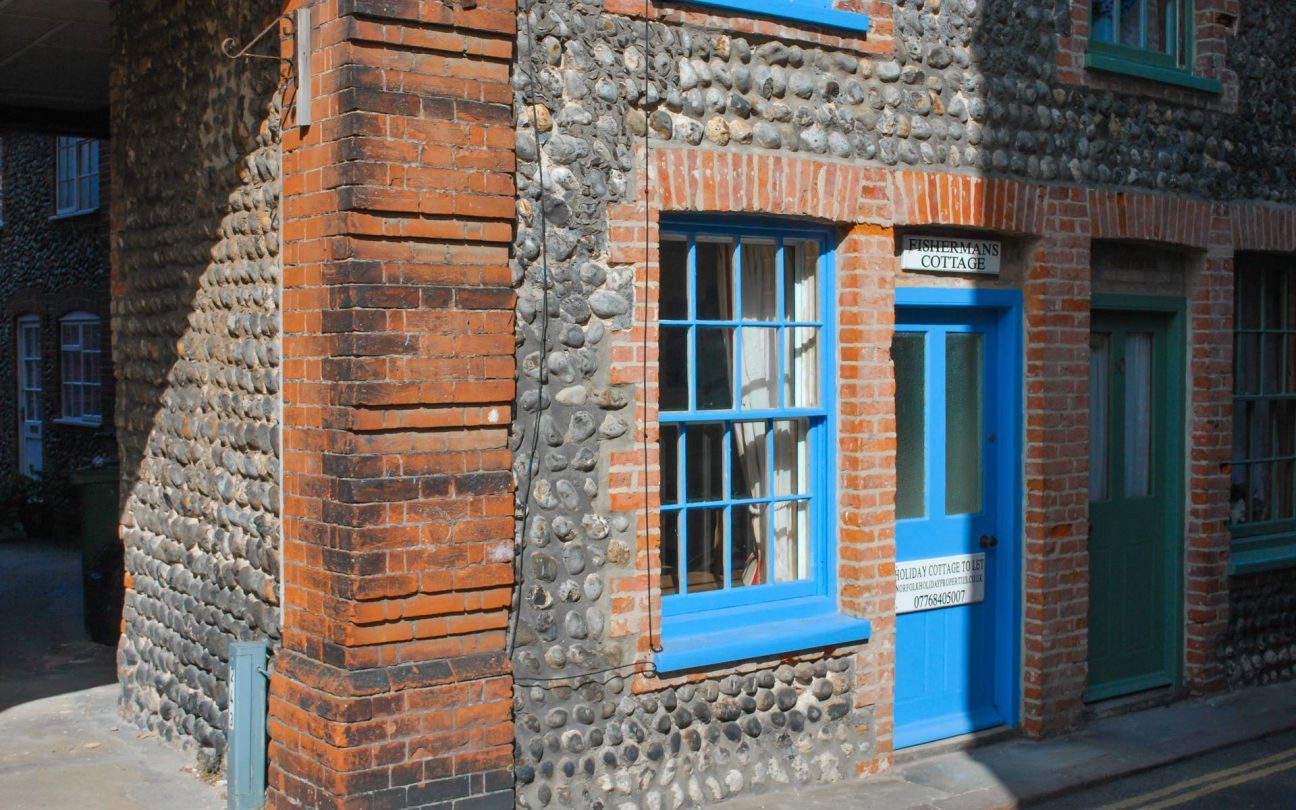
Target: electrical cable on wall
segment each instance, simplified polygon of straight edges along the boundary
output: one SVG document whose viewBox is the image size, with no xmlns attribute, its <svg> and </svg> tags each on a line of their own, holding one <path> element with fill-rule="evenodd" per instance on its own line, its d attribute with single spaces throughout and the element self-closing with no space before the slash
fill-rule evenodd
<svg viewBox="0 0 1296 810">
<path fill-rule="evenodd" d="M 522 13 L 524 36 L 528 44 L 527 75 L 530 94 L 531 121 L 536 143 L 537 181 L 539 189 L 537 197 L 541 269 L 540 356 L 537 371 L 536 409 L 531 434 L 531 448 L 526 458 L 524 474 L 525 484 L 520 511 L 521 525 L 515 544 L 513 565 L 514 583 L 508 627 L 506 650 L 511 660 L 515 648 L 518 622 L 521 607 L 520 600 L 523 558 L 534 472 L 537 466 L 539 437 L 544 405 L 543 399 L 547 382 L 548 325 L 549 317 L 549 276 L 547 242 L 547 221 L 544 204 L 544 158 L 538 126 L 539 118 L 539 103 L 537 99 L 537 72 L 534 65 L 535 43 L 531 33 L 530 16 L 531 10 Z"/>
<path fill-rule="evenodd" d="M 646 112 L 643 138 L 644 146 L 644 178 L 643 189 L 644 211 L 644 252 L 643 307 L 644 315 L 641 333 L 641 352 L 642 372 L 640 402 L 642 410 L 643 452 L 643 508 L 644 530 L 647 538 L 650 514 L 649 505 L 650 500 L 648 447 L 647 434 L 648 414 L 647 395 L 649 370 L 647 358 L 648 346 L 648 280 L 647 273 L 650 245 L 650 224 L 649 195 L 651 164 L 649 136 Z M 644 32 L 643 36 L 644 58 L 644 106 L 646 111 L 651 59 L 650 40 L 650 0 L 644 0 Z M 650 571 L 648 578 L 648 614 L 650 647 L 654 653 L 663 651 L 659 634 L 655 626 L 654 596 Z M 659 577 L 661 566 L 659 541 L 658 551 Z M 662 597 L 659 591 L 656 598 Z"/>
<path fill-rule="evenodd" d="M 526 69 L 530 94 L 529 103 L 537 153 L 538 213 L 542 299 L 540 333 L 540 360 L 537 376 L 536 414 L 532 428 L 531 447 L 526 456 L 525 477 L 526 485 L 520 509 L 520 528 L 515 544 L 513 565 L 515 586 L 512 595 L 506 647 L 510 659 L 515 651 L 520 609 L 520 588 L 532 489 L 532 475 L 537 465 L 540 426 L 544 408 L 543 396 L 547 382 L 547 364 L 550 278 L 547 245 L 547 219 L 544 203 L 544 157 L 540 142 L 538 87 L 531 22 L 529 10 L 522 14 L 523 35 L 528 43 L 528 59 L 519 61 Z M 645 535 L 649 524 L 649 469 L 647 439 L 648 407 L 646 397 L 649 370 L 647 364 L 647 330 L 649 311 L 647 297 L 647 264 L 650 247 L 648 229 L 650 225 L 649 196 L 650 148 L 646 126 L 644 140 L 644 285 L 642 349 L 642 385 L 640 396 L 644 440 L 643 455 L 643 518 Z M 560 684 L 577 687 L 595 676 L 613 674 L 658 676 L 653 661 L 638 660 L 625 664 L 601 668 L 577 675 L 542 678 L 514 678 L 515 686 L 542 686 Z M 645 0 L 643 12 L 644 82 L 644 98 L 647 99 L 650 77 L 650 0 Z M 654 653 L 662 650 L 659 637 L 652 579 L 649 574 L 647 603 L 650 647 Z"/>
</svg>

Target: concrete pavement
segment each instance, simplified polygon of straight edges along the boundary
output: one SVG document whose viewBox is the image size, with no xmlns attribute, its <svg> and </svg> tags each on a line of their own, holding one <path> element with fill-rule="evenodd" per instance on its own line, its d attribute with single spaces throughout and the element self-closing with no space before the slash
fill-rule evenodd
<svg viewBox="0 0 1296 810">
<path fill-rule="evenodd" d="M 82 626 L 80 555 L 73 546 L 0 538 L 0 806 L 8 810 L 220 810 L 225 807 L 223 782 L 213 785 L 202 782 L 194 771 L 195 757 L 120 719 L 116 707 L 118 693 L 113 648 L 89 641 Z"/>
<path fill-rule="evenodd" d="M 906 808 L 938 808 L 942 810 L 979 810 L 1022 806 L 1266 736 L 1296 729 L 1296 683 L 1286 683 L 1166 706 L 1090 722 L 1081 732 L 1041 742 L 1013 739 L 977 748 L 914 758 L 882 776 L 865 780 L 849 780 L 825 786 L 791 788 L 761 796 L 739 798 L 725 804 L 726 810 L 902 810 Z"/>
<path fill-rule="evenodd" d="M 115 710 L 119 687 L 113 684 L 32 701 L 0 711 L 0 804 L 9 810 L 66 810 L 88 808 L 99 810 L 224 810 L 224 780 L 212 785 L 201 780 L 195 770 L 193 755 L 160 741 L 157 737 L 122 720 Z"/>
</svg>

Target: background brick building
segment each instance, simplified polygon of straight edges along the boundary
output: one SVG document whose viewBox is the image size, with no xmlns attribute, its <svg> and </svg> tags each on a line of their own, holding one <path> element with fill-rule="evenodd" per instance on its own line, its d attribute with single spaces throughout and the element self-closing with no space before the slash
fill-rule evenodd
<svg viewBox="0 0 1296 810">
<path fill-rule="evenodd" d="M 4 377 L 11 385 L 0 401 L 6 432 L 0 450 L 5 470 L 35 467 L 70 471 L 99 457 L 115 458 L 117 448 L 112 429 L 115 392 L 108 334 L 109 284 L 109 233 L 106 201 L 110 192 L 109 162 L 101 141 L 14 129 L 0 131 L 0 294 L 6 316 L 0 334 Z M 79 148 L 81 188 L 73 191 L 69 184 L 78 162 Z M 70 351 L 64 356 L 62 325 L 67 323 L 76 334 L 68 334 Z M 73 323 L 97 326 L 82 347 L 82 327 Z M 20 345 L 19 325 L 26 326 L 26 345 Z M 20 354 L 28 358 L 27 366 L 21 369 Z M 25 410 L 20 390 L 28 391 Z"/>
</svg>

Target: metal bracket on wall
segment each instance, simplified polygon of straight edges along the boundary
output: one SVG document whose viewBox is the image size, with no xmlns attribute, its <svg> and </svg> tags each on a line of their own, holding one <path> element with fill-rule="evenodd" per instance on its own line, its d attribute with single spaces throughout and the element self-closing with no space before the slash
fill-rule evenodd
<svg viewBox="0 0 1296 810">
<path fill-rule="evenodd" d="M 311 89 L 311 35 L 312 31 L 311 8 L 307 6 L 278 16 L 240 48 L 237 39 L 226 37 L 221 43 L 220 48 L 223 54 L 230 59 L 251 58 L 288 62 L 292 67 L 296 82 L 296 125 L 303 128 L 313 122 L 311 111 L 312 104 Z M 295 45 L 293 58 L 250 53 L 250 49 L 283 21 L 290 21 L 291 29 L 282 33 L 293 36 Z"/>
</svg>

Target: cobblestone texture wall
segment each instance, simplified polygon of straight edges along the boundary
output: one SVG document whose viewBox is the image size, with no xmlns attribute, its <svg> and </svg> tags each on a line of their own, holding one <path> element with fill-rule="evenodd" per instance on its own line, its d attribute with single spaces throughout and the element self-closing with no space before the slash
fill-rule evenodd
<svg viewBox="0 0 1296 810">
<path fill-rule="evenodd" d="M 55 135 L 0 130 L 0 216 L 0 306 L 5 314 L 0 324 L 0 378 L 17 382 L 15 321 L 21 315 L 41 315 L 43 451 L 46 468 L 74 469 L 91 461 L 96 456 L 113 456 L 117 452 L 112 434 L 113 372 L 105 335 L 101 381 L 103 423 L 99 428 L 58 424 L 61 414 L 58 318 L 74 311 L 94 313 L 108 324 L 109 278 L 109 247 L 107 203 L 110 184 L 107 148 L 103 148 L 100 161 L 101 206 L 95 211 L 75 217 L 54 220 Z M 15 395 L 10 388 L 0 400 L 0 425 L 6 426 L 0 440 L 0 470 L 15 470 L 18 465 L 17 426 L 19 420 Z"/>
<path fill-rule="evenodd" d="M 1229 687 L 1236 688 L 1269 684 L 1296 678 L 1296 571 L 1289 569 L 1234 577 L 1230 581 L 1230 620 L 1223 656 Z"/>
<path fill-rule="evenodd" d="M 877 166 L 1006 176 L 1046 183 L 1135 188 L 1196 197 L 1296 202 L 1296 188 L 1287 180 L 1296 162 L 1284 139 L 1296 82 L 1277 51 L 1293 36 L 1291 15 L 1248 2 L 1223 66 L 1241 78 L 1241 109 L 1231 112 L 1229 96 L 1176 93 L 1184 101 L 1151 100 L 1138 80 L 1065 84 L 1058 79 L 1059 43 L 1072 35 L 1070 3 L 902 0 L 873 4 L 894 32 L 894 52 L 828 47 L 826 38 L 791 30 L 743 35 L 726 21 L 661 7 L 650 26 L 612 11 L 639 14 L 638 3 L 533 1 L 519 4 L 519 69 L 515 72 L 519 203 L 514 268 L 518 291 L 519 401 L 512 439 L 523 519 L 515 701 L 520 806 L 669 807 L 708 803 L 776 781 L 831 781 L 868 756 L 873 743 L 868 717 L 835 697 L 851 677 L 832 670 L 846 661 L 756 666 L 749 672 L 661 690 L 641 682 L 638 693 L 600 671 L 635 659 L 634 639 L 609 639 L 618 579 L 635 588 L 633 517 L 609 508 L 607 454 L 635 422 L 635 390 L 608 385 L 610 331 L 629 330 L 634 309 L 632 268 L 608 262 L 608 207 L 632 200 L 637 148 L 646 132 L 652 144 L 772 154 L 798 153 Z"/>
<path fill-rule="evenodd" d="M 113 163 L 121 169 L 114 194 L 114 350 L 120 362 L 118 429 L 122 454 L 125 500 L 121 519 L 128 581 L 119 663 L 124 712 L 164 737 L 196 744 L 206 765 L 219 768 L 228 723 L 228 645 L 231 640 L 278 637 L 279 445 L 279 106 L 274 62 L 226 59 L 217 49 L 225 35 L 243 39 L 260 30 L 278 11 L 277 3 L 143 2 L 114 4 Z"/>
</svg>

